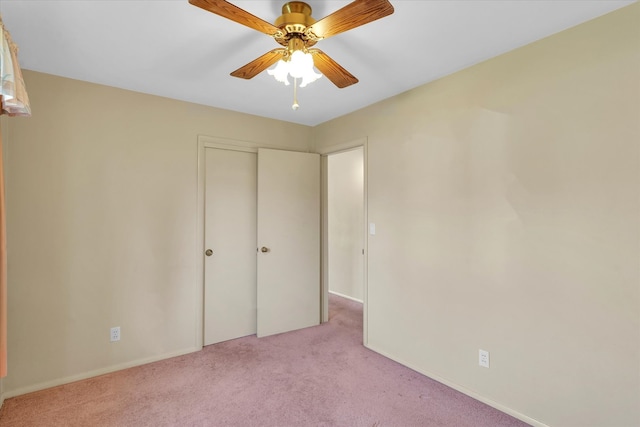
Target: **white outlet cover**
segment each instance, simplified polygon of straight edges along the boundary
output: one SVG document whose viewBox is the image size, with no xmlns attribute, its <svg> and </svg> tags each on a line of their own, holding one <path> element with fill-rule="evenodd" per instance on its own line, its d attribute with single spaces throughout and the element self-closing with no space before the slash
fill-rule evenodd
<svg viewBox="0 0 640 427">
<path fill-rule="evenodd" d="M 490 357 L 489 352 L 481 349 L 479 351 L 479 366 L 489 368 L 490 364 Z"/>
</svg>

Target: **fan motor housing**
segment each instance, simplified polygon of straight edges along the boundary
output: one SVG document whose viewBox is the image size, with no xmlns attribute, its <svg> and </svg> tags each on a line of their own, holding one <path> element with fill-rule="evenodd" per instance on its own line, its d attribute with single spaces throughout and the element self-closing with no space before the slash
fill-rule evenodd
<svg viewBox="0 0 640 427">
<path fill-rule="evenodd" d="M 300 1 L 292 1 L 284 4 L 282 8 L 282 15 L 276 19 L 274 25 L 283 30 L 288 34 L 303 34 L 307 28 L 317 21 L 311 17 L 312 9 L 308 4 Z"/>
</svg>

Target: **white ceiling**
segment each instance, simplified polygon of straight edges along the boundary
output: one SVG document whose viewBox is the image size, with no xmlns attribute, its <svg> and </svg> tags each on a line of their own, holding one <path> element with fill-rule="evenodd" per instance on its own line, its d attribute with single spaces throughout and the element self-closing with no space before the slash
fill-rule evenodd
<svg viewBox="0 0 640 427">
<path fill-rule="evenodd" d="M 191 5 L 185 0 L 0 0 L 0 9 L 5 25 L 20 48 L 19 59 L 23 68 L 86 81 L 307 125 L 315 125 L 345 114 L 576 25 L 629 4 L 635 0 L 390 0 L 396 9 L 393 15 L 320 42 L 317 46 L 357 77 L 360 83 L 340 90 L 325 77 L 299 91 L 300 110 L 292 111 L 292 86 L 286 87 L 263 72 L 251 81 L 230 77 L 229 73 L 278 45 L 270 37 Z M 238 1 L 231 2 L 270 23 L 281 14 L 282 0 Z M 319 19 L 348 4 L 349 0 L 307 0 L 313 9 L 313 17 Z"/>
</svg>

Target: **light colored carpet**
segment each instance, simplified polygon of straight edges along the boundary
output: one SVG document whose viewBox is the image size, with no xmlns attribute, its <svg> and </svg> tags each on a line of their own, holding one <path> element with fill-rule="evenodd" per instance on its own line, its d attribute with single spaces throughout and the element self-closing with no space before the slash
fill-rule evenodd
<svg viewBox="0 0 640 427">
<path fill-rule="evenodd" d="M 477 427 L 522 426 L 526 424 L 375 353 L 362 346 L 362 305 L 333 295 L 330 304 L 330 322 L 316 327 L 261 339 L 251 336 L 206 347 L 202 351 L 6 400 L 0 412 L 0 426 L 345 426 L 472 426 Z"/>
</svg>

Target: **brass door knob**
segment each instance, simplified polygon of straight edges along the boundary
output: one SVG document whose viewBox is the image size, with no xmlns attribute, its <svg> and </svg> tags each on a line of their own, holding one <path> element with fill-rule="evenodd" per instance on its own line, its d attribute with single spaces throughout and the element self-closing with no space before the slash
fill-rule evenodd
<svg viewBox="0 0 640 427">
<path fill-rule="evenodd" d="M 213 255 L 213 251 L 211 249 L 207 249 L 205 252 L 206 257 L 207 256 L 211 256 Z"/>
<path fill-rule="evenodd" d="M 269 248 L 263 246 L 261 249 L 261 252 L 265 253 L 269 252 Z"/>
</svg>

